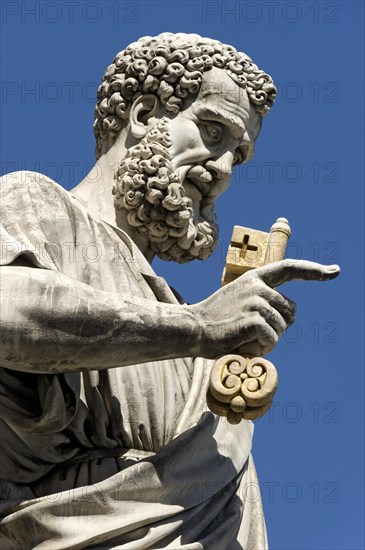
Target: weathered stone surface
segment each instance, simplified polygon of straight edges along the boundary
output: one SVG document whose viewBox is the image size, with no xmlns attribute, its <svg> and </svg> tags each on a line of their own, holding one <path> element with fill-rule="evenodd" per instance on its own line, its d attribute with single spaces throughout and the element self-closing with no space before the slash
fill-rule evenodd
<svg viewBox="0 0 365 550">
<path fill-rule="evenodd" d="M 227 353 L 267 354 L 294 318 L 294 306 L 274 288 L 295 278 L 326 280 L 336 276 L 339 269 L 303 261 L 281 261 L 249 271 L 202 302 L 188 306 L 150 267 L 154 256 L 181 262 L 209 257 L 217 242 L 214 201 L 229 185 L 232 167 L 251 158 L 262 120 L 274 102 L 275 88 L 270 77 L 257 68 L 246 55 L 216 41 L 192 35 L 166 33 L 155 38 L 146 37 L 118 54 L 107 70 L 98 92 L 95 125 L 98 159 L 90 174 L 69 193 L 41 174 L 17 172 L 3 177 L 1 185 L 1 296 L 2 334 L 0 381 L 1 411 L 1 547 L 9 549 L 152 548 L 226 548 L 265 549 L 267 542 L 261 503 L 246 499 L 247 486 L 258 481 L 250 453 L 253 425 L 234 410 L 230 411 L 231 425 L 207 410 L 206 395 L 213 360 Z"/>
</svg>

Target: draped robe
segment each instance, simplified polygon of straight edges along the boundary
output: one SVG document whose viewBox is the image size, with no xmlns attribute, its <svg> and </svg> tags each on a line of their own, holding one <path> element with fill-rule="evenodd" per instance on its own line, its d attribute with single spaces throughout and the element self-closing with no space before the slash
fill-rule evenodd
<svg viewBox="0 0 365 550">
<path fill-rule="evenodd" d="M 264 550 L 267 544 L 259 487 L 251 454 L 253 427 L 252 422 L 243 420 L 237 425 L 231 425 L 207 410 L 206 393 L 212 361 L 201 358 L 180 358 L 103 370 L 39 374 L 0 367 L 0 436 L 1 440 L 0 461 L 0 547 L 8 550 L 45 549 L 148 549 L 167 548 L 197 550 L 205 549 Z M 103 291 L 174 304 L 180 300 L 163 279 L 157 276 L 124 232 L 87 212 L 83 205 L 59 185 L 43 175 L 29 172 L 17 172 L 4 177 L 1 187 L 1 266 L 11 265 L 17 257 L 24 257 L 34 267 L 58 272 Z M 15 280 L 14 292 L 22 292 Z"/>
</svg>

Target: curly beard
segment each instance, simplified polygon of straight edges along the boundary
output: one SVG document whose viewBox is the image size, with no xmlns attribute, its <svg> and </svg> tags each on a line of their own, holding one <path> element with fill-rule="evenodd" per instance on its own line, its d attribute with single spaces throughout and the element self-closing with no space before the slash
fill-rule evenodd
<svg viewBox="0 0 365 550">
<path fill-rule="evenodd" d="M 139 143 L 129 149 L 126 156 L 120 164 L 114 176 L 115 182 L 113 189 L 116 207 L 127 211 L 127 221 L 144 237 L 148 239 L 151 249 L 163 260 L 186 263 L 194 259 L 204 260 L 212 254 L 218 242 L 218 231 L 214 203 L 203 195 L 207 193 L 212 177 L 203 166 L 183 167 L 173 171 L 171 163 L 171 136 L 168 130 L 169 119 L 163 118 Z M 194 212 L 191 199 L 185 196 L 183 182 L 185 178 L 192 182 L 202 194 L 198 212 Z"/>
</svg>

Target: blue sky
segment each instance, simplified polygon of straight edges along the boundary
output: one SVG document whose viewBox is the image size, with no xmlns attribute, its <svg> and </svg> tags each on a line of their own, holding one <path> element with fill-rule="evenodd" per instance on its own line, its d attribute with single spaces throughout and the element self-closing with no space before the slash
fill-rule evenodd
<svg viewBox="0 0 365 550">
<path fill-rule="evenodd" d="M 296 324 L 288 330 L 271 356 L 279 371 L 279 387 L 271 413 L 256 423 L 253 453 L 258 470 L 271 550 L 359 550 L 363 548 L 363 449 L 364 443 L 363 416 L 363 173 L 363 3 L 359 1 L 249 2 L 147 1 L 2 2 L 2 131 L 1 164 L 2 173 L 24 168 L 44 172 L 69 189 L 82 179 L 94 162 L 93 113 L 95 91 L 104 71 L 116 53 L 141 36 L 164 32 L 194 32 L 226 42 L 245 52 L 278 83 L 278 97 L 257 143 L 255 160 L 235 171 L 230 189 L 219 200 L 217 206 L 222 238 L 217 251 L 208 261 L 182 266 L 155 261 L 154 268 L 190 302 L 200 301 L 218 288 L 227 245 L 235 223 L 267 231 L 278 216 L 288 217 L 293 231 L 288 256 L 340 264 L 343 272 L 337 280 L 328 283 L 292 282 L 282 290 L 299 304 Z"/>
</svg>

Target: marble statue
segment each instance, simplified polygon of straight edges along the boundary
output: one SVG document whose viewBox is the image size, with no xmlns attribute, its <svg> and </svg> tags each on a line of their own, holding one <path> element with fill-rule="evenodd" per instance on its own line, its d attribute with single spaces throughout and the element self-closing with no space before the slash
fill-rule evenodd
<svg viewBox="0 0 365 550">
<path fill-rule="evenodd" d="M 294 319 L 295 305 L 275 288 L 292 279 L 332 280 L 339 268 L 303 261 L 282 260 L 249 271 L 201 302 L 190 305 L 150 267 L 154 256 L 182 263 L 209 257 L 219 241 L 214 207 L 215 199 L 229 187 L 232 167 L 251 159 L 262 122 L 272 106 L 276 91 L 272 79 L 236 48 L 197 35 L 164 33 L 156 37 L 144 37 L 119 53 L 106 71 L 98 91 L 95 111 L 96 163 L 88 176 L 70 192 L 42 174 L 22 171 L 6 175 L 1 183 L 1 301 L 2 335 L 0 380 L 1 414 L 0 489 L 0 547 L 9 550 L 34 549 L 229 549 L 261 550 L 268 547 L 261 500 L 250 497 L 250 489 L 258 484 L 251 454 L 253 424 L 247 419 L 233 425 L 211 412 L 206 404 L 207 383 L 214 360 L 227 353 L 268 354 Z"/>
</svg>

